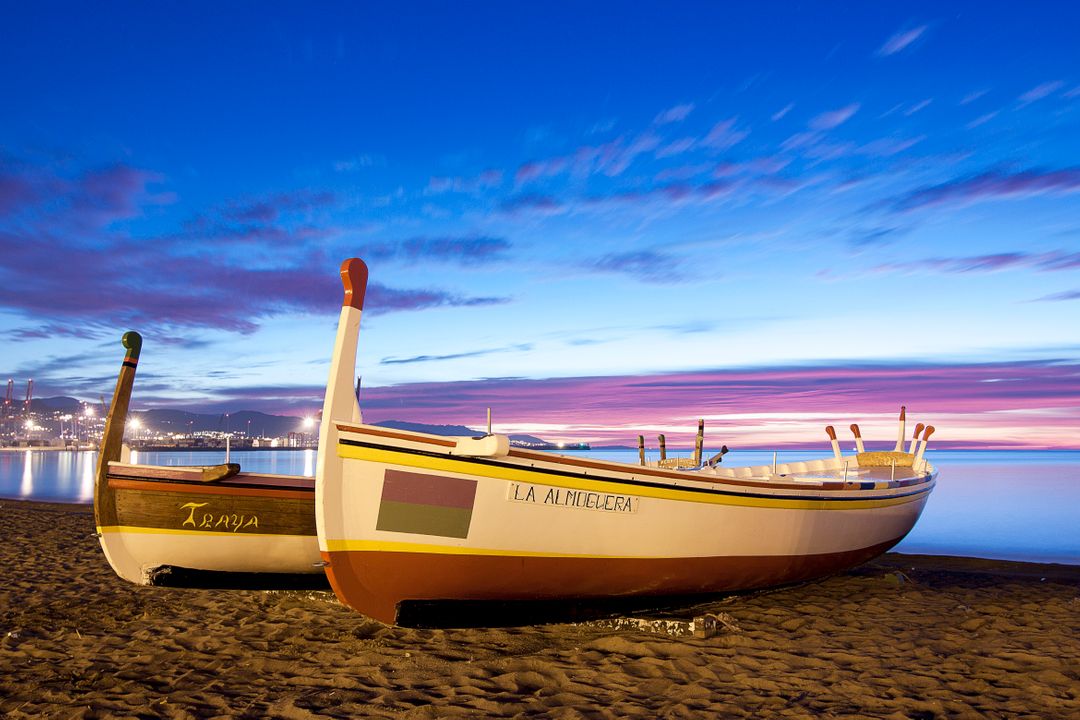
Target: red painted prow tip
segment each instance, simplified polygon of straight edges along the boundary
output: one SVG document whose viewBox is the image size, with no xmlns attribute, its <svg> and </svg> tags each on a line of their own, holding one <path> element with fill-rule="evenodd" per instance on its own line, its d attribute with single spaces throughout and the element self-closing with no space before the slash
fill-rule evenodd
<svg viewBox="0 0 1080 720">
<path fill-rule="evenodd" d="M 829 425 L 825 427 L 826 432 L 831 440 L 836 440 L 837 438 L 834 426 Z"/>
<path fill-rule="evenodd" d="M 901 406 L 901 410 L 900 413 L 899 418 L 901 421 L 906 420 L 906 406 Z"/>
<path fill-rule="evenodd" d="M 861 433 L 858 424 L 850 424 L 850 428 L 852 432 L 856 438 L 861 438 Z"/>
<path fill-rule="evenodd" d="M 918 439 L 920 434 L 923 430 L 925 426 L 921 423 L 918 423 L 915 428 L 913 438 Z"/>
<path fill-rule="evenodd" d="M 368 277 L 368 269 L 365 263 L 359 258 L 349 258 L 342 263 L 340 271 L 344 291 L 343 306 L 350 306 L 362 311 L 365 297 Z"/>
<path fill-rule="evenodd" d="M 935 428 L 932 426 L 927 426 L 925 429 L 925 433 L 923 436 L 923 441 L 928 441 L 930 435 L 935 432 Z"/>
</svg>

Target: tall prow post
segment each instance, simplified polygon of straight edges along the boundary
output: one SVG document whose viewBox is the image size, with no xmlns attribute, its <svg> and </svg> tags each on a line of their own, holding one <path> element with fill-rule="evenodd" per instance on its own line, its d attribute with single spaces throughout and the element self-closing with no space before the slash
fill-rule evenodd
<svg viewBox="0 0 1080 720">
<path fill-rule="evenodd" d="M 343 261 L 340 271 L 344 294 L 324 403 L 320 427 L 320 449 L 327 438 L 327 431 L 335 421 L 361 422 L 361 415 L 352 384 L 355 367 L 359 329 L 368 276 L 367 266 L 358 257 Z"/>
<path fill-rule="evenodd" d="M 319 442 L 316 465 L 316 507 L 341 508 L 341 497 L 325 498 L 327 490 L 326 478 L 331 474 L 336 478 L 342 474 L 342 461 L 338 453 L 338 422 L 361 422 L 361 414 L 352 383 L 355 371 L 358 336 L 368 277 L 368 268 L 359 258 L 349 258 L 341 264 L 340 275 L 344 293 L 319 428 Z M 329 562 L 328 550 L 324 545 L 325 532 L 319 530 L 320 546 L 324 562 Z M 316 512 L 317 527 L 323 522 L 323 513 Z M 334 578 L 328 570 L 328 576 L 333 584 Z"/>
<path fill-rule="evenodd" d="M 120 459 L 122 449 L 124 432 L 131 394 L 142 344 L 142 339 L 138 332 L 130 331 L 124 334 L 121 341 L 126 350 L 111 403 L 107 413 L 96 473 L 94 497 L 95 523 L 100 533 L 100 528 L 116 524 L 116 511 L 113 491 L 108 488 L 107 476 L 109 463 Z"/>
</svg>

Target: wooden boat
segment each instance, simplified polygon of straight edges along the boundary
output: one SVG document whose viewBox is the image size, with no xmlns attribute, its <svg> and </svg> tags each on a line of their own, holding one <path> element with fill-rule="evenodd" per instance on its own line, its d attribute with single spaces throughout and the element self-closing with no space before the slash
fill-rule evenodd
<svg viewBox="0 0 1080 720">
<path fill-rule="evenodd" d="M 316 520 L 320 549 L 329 581 L 341 602 L 370 617 L 393 624 L 403 602 L 449 600 L 530 600 L 704 594 L 787 584 L 833 573 L 880 555 L 901 540 L 915 524 L 935 483 L 936 471 L 922 456 L 928 434 L 906 453 L 901 440 L 894 451 L 843 456 L 840 452 L 825 460 L 739 468 L 703 463 L 684 469 L 596 460 L 511 448 L 505 435 L 451 438 L 363 425 L 352 384 L 367 270 L 361 260 L 351 258 L 340 268 L 345 291 L 321 422 L 316 477 Z"/>
<path fill-rule="evenodd" d="M 138 333 L 128 332 L 121 338 L 126 351 L 106 423 L 97 469 L 94 497 L 95 520 L 102 550 L 117 575 L 136 584 L 218 585 L 229 580 L 213 573 L 245 574 L 243 586 L 258 586 L 264 576 L 266 586 L 278 585 L 293 575 L 319 576 L 322 572 L 314 523 L 314 478 L 241 472 L 237 463 L 203 467 L 165 467 L 121 462 L 124 427 L 142 342 Z"/>
</svg>

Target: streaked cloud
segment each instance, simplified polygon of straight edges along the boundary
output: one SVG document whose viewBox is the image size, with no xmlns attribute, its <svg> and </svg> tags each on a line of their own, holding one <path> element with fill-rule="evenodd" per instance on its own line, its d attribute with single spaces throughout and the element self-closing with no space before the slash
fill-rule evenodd
<svg viewBox="0 0 1080 720">
<path fill-rule="evenodd" d="M 503 182 L 503 171 L 495 169 L 488 169 L 472 177 L 452 176 L 454 177 L 438 176 L 430 178 L 426 192 L 432 194 L 439 194 L 448 192 L 471 193 L 500 186 Z"/>
<path fill-rule="evenodd" d="M 1065 83 L 1062 81 L 1052 81 L 1042 83 L 1032 88 L 1019 96 L 1018 100 L 1021 106 L 1025 106 L 1048 97 L 1064 87 Z"/>
<path fill-rule="evenodd" d="M 749 135 L 749 131 L 737 128 L 736 119 L 732 118 L 717 123 L 712 127 L 707 135 L 700 140 L 700 145 L 713 150 L 726 150 L 740 143 Z"/>
<path fill-rule="evenodd" d="M 924 34 L 927 29 L 927 25 L 922 25 L 914 28 L 898 32 L 892 36 L 878 49 L 877 54 L 880 56 L 891 56 L 902 51 L 910 46 Z"/>
<path fill-rule="evenodd" d="M 5 261 L 0 267 L 0 307 L 28 318 L 46 318 L 50 321 L 21 329 L 18 338 L 25 341 L 55 332 L 61 321 L 81 327 L 81 335 L 67 333 L 68 337 L 96 338 L 101 327 L 136 326 L 151 332 L 164 327 L 186 329 L 208 328 L 250 334 L 269 317 L 292 313 L 332 313 L 340 292 L 336 272 L 339 259 L 327 260 L 320 243 L 333 236 L 335 229 L 296 222 L 295 216 L 334 206 L 337 198 L 331 193 L 302 190 L 275 193 L 254 201 L 234 201 L 191 220 L 175 233 L 134 239 L 119 224 L 138 218 L 175 200 L 174 192 L 156 187 L 164 183 L 162 174 L 118 164 L 88 171 L 60 174 L 53 167 L 25 165 L 14 176 L 7 195 L 16 205 L 0 219 L 0 247 Z M 384 247 L 384 252 L 415 261 L 420 256 L 443 261 L 469 257 L 472 261 L 496 259 L 510 247 L 507 240 L 487 236 L 433 237 L 420 236 Z M 508 298 L 477 296 L 436 288 L 396 288 L 373 282 L 368 293 L 368 307 L 373 313 L 416 310 L 447 306 L 474 306 L 507 302 Z M 58 269 L 58 257 L 71 272 Z"/>
<path fill-rule="evenodd" d="M 1000 114 L 1000 111 L 992 111 L 979 116 L 965 125 L 966 129 L 973 129 L 982 125 L 992 120 Z"/>
<path fill-rule="evenodd" d="M 422 355 L 402 358 L 394 357 L 385 357 L 380 360 L 379 365 L 394 365 L 439 362 L 469 358 L 473 358 L 509 352 L 525 352 L 534 348 L 532 343 L 523 343 L 498 348 L 494 348 L 439 355 Z"/>
<path fill-rule="evenodd" d="M 810 128 L 814 130 L 827 130 L 835 128 L 839 126 L 851 118 L 861 107 L 861 103 L 855 102 L 834 110 L 819 114 L 812 119 L 809 124 Z"/>
<path fill-rule="evenodd" d="M 770 116 L 771 120 L 775 122 L 780 120 L 784 117 L 795 107 L 795 103 L 789 103 L 779 110 L 774 113 Z"/>
<path fill-rule="evenodd" d="M 909 117 L 923 110 L 932 104 L 933 100 L 932 98 L 927 98 L 915 104 L 904 110 L 904 115 Z"/>
<path fill-rule="evenodd" d="M 680 264 L 679 258 L 668 253 L 652 250 L 639 250 L 604 255 L 586 264 L 585 267 L 594 272 L 624 274 L 648 282 L 656 282 L 671 281 L 677 275 L 676 271 Z"/>
<path fill-rule="evenodd" d="M 1021 198 L 1049 194 L 1065 194 L 1080 191 L 1080 168 L 1072 167 L 1058 170 L 1035 169 L 1015 172 L 1001 171 L 990 171 L 915 190 L 894 200 L 891 206 L 898 211 L 907 211 L 947 204 L 964 204 L 1000 198 Z"/>
<path fill-rule="evenodd" d="M 1020 251 L 957 257 L 933 257 L 910 261 L 880 264 L 873 269 L 881 271 L 933 271 L 947 273 L 966 273 L 989 272 L 1017 268 L 1024 268 L 1039 271 L 1051 271 L 1072 270 L 1080 267 L 1080 252 L 1056 251 L 1033 253 Z"/>
<path fill-rule="evenodd" d="M 976 101 L 988 94 L 989 90 L 982 89 L 980 90 L 974 91 L 967 94 L 960 100 L 960 105 L 966 105 Z"/>
<path fill-rule="evenodd" d="M 658 114 L 652 123 L 655 125 L 662 125 L 680 122 L 684 120 L 695 108 L 695 103 L 682 103 L 674 106 Z"/>
<path fill-rule="evenodd" d="M 1044 302 L 1054 302 L 1076 300 L 1080 299 L 1080 289 L 1068 291 L 1046 295 L 1036 299 L 1037 301 Z"/>
<path fill-rule="evenodd" d="M 245 222 L 271 223 L 277 221 L 283 215 L 294 212 L 307 212 L 317 208 L 332 206 L 338 201 L 333 193 L 326 191 L 316 191 L 301 190 L 274 194 L 262 200 L 241 204 L 235 204 L 224 209 L 223 216 L 229 219 Z"/>
<path fill-rule="evenodd" d="M 436 237 L 418 236 L 390 242 L 369 242 L 361 245 L 362 254 L 372 259 L 386 259 L 403 260 L 412 263 L 425 261 L 434 262 L 452 262 L 462 265 L 485 264 L 506 258 L 508 252 L 513 245 L 505 238 L 480 235 L 461 235 Z"/>
</svg>

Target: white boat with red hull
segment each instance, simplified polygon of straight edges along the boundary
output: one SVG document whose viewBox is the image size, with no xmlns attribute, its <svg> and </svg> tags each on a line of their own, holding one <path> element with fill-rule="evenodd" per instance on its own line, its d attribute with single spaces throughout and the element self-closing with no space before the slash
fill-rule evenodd
<svg viewBox="0 0 1080 720">
<path fill-rule="evenodd" d="M 316 522 L 320 552 L 331 584 L 342 603 L 386 623 L 396 622 L 402 602 L 450 600 L 556 600 L 716 593 L 779 585 L 827 575 L 871 559 L 898 543 L 914 526 L 934 486 L 937 472 L 923 457 L 931 427 L 903 451 L 903 428 L 895 450 L 843 455 L 834 441 L 834 458 L 740 468 L 700 462 L 687 469 L 589 459 L 511 448 L 505 435 L 451 438 L 363 424 L 352 383 L 368 268 L 359 259 L 349 259 L 340 268 L 345 291 L 322 416 L 316 476 Z"/>
</svg>

